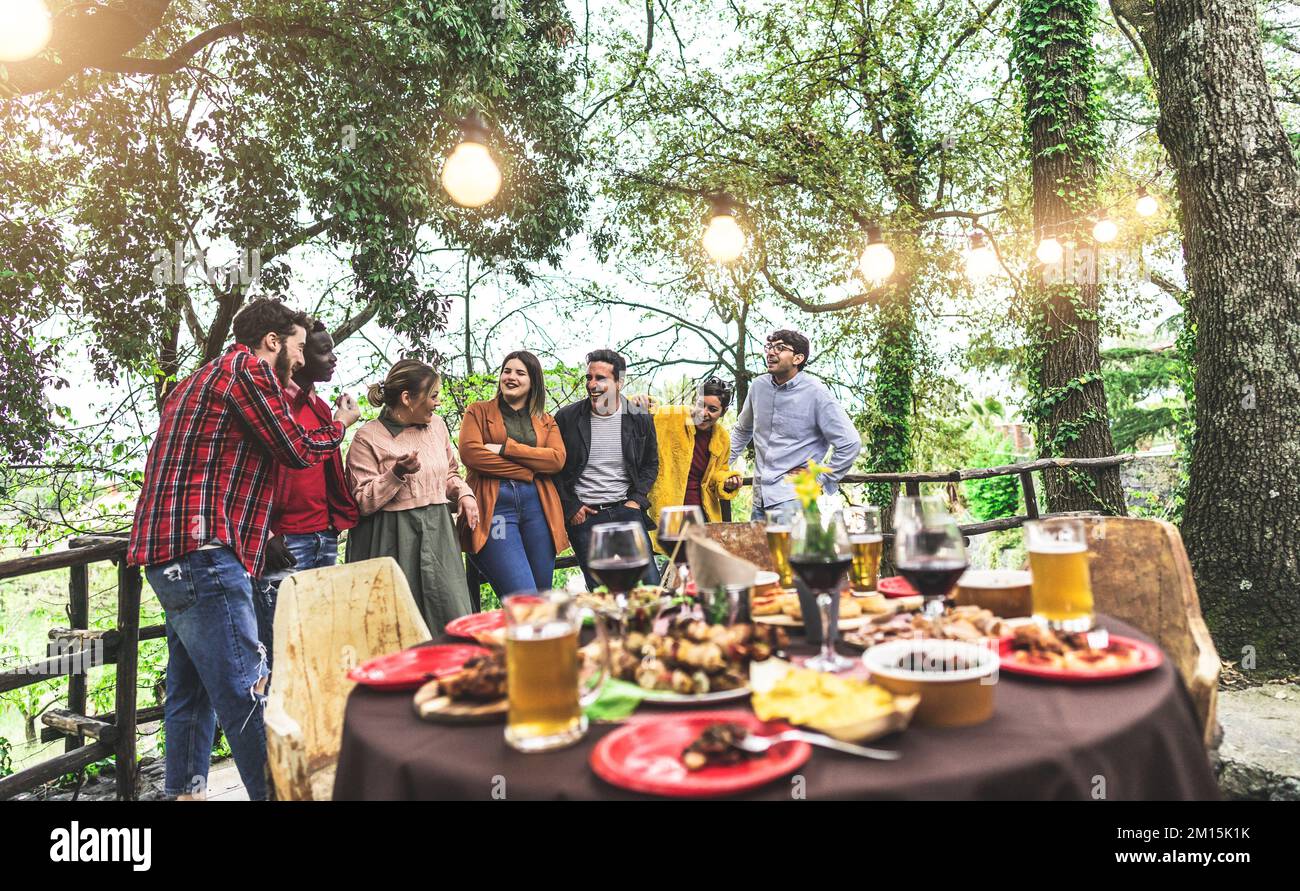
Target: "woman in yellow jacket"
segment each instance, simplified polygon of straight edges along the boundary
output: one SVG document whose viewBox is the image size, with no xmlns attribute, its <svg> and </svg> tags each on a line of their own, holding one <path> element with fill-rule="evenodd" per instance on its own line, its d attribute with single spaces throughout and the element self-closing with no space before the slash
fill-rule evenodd
<svg viewBox="0 0 1300 891">
<path fill-rule="evenodd" d="M 733 499 L 741 484 L 741 476 L 729 467 L 730 435 L 718 422 L 730 405 L 732 389 L 720 379 L 712 378 L 703 384 L 694 406 L 660 406 L 653 409 L 659 455 L 659 473 L 649 493 L 651 518 L 656 521 L 663 506 L 700 505 L 707 522 L 721 522 L 721 501 Z"/>
</svg>

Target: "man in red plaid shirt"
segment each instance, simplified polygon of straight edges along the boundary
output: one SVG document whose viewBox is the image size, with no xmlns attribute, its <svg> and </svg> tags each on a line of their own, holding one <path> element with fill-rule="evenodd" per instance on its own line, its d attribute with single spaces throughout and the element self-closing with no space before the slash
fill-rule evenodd
<svg viewBox="0 0 1300 891">
<path fill-rule="evenodd" d="M 332 423 L 308 431 L 296 423 L 282 388 L 303 361 L 303 348 L 312 320 L 272 299 L 251 302 L 233 321 L 236 344 L 174 387 L 162 408 L 159 430 L 149 454 L 128 550 L 128 563 L 141 566 L 165 611 L 169 658 L 166 680 L 166 794 L 171 797 L 204 797 L 215 725 L 219 718 L 250 799 L 265 798 L 265 735 L 262 711 L 268 660 L 258 636 L 251 577 L 261 574 L 277 463 L 300 469 L 332 459 L 359 413 L 355 400 L 345 395 L 339 399 Z"/>
</svg>

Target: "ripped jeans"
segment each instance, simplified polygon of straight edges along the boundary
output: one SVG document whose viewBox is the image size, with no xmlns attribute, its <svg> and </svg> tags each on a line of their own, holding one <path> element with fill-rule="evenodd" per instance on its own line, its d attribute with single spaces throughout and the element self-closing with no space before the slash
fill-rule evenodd
<svg viewBox="0 0 1300 891">
<path fill-rule="evenodd" d="M 269 671 L 265 650 L 259 641 L 251 580 L 231 549 L 221 547 L 195 551 L 173 562 L 145 567 L 145 574 L 166 613 L 166 630 L 169 658 L 166 674 L 165 727 L 165 793 L 168 797 L 205 791 L 217 720 L 223 728 L 242 781 L 251 800 L 267 798 L 265 772 L 267 756 L 263 714 L 265 681 Z"/>
</svg>

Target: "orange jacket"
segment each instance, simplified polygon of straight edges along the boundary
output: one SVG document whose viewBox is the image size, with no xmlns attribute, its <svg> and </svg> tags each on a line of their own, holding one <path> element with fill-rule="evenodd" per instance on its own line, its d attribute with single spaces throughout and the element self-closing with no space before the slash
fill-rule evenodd
<svg viewBox="0 0 1300 891">
<path fill-rule="evenodd" d="M 475 496 L 480 512 L 480 522 L 475 530 L 462 529 L 462 545 L 468 553 L 477 553 L 488 540 L 501 478 L 535 483 L 557 554 L 569 547 L 563 512 L 558 492 L 552 477 L 563 469 L 567 457 L 562 437 L 553 417 L 547 414 L 532 417 L 532 421 L 538 446 L 530 447 L 508 438 L 503 417 L 496 398 L 474 403 L 468 407 L 462 420 L 459 443 L 460 456 L 467 469 L 467 481 Z M 497 454 L 485 447 L 489 444 L 503 444 L 502 454 Z"/>
</svg>

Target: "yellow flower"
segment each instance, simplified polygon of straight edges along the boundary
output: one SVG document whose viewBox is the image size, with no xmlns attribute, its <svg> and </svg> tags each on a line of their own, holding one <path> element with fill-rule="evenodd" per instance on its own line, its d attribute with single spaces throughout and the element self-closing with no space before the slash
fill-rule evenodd
<svg viewBox="0 0 1300 891">
<path fill-rule="evenodd" d="M 811 507 L 822 493 L 822 487 L 818 479 L 819 475 L 830 470 L 829 466 L 810 460 L 807 467 L 788 475 L 793 483 L 796 494 L 804 508 Z"/>
</svg>

